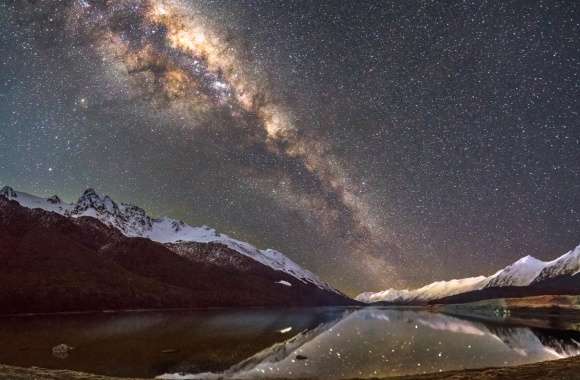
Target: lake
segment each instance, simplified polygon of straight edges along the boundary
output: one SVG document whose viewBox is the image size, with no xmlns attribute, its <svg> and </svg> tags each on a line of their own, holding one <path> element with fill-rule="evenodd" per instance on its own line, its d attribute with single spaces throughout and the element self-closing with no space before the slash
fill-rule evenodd
<svg viewBox="0 0 580 380">
<path fill-rule="evenodd" d="M 415 309 L 370 308 L 359 309 L 329 308 L 272 310 L 257 309 L 247 310 L 177 311 L 108 313 L 42 316 L 0 317 L 0 363 L 21 366 L 36 366 L 57 369 L 69 369 L 112 376 L 159 377 L 168 379 L 187 378 L 303 378 L 308 377 L 331 378 L 380 377 L 495 366 L 510 366 L 580 355 L 580 332 L 565 328 L 557 321 L 507 322 L 503 321 L 485 322 Z M 75 348 L 70 350 L 52 349 L 62 343 Z"/>
</svg>

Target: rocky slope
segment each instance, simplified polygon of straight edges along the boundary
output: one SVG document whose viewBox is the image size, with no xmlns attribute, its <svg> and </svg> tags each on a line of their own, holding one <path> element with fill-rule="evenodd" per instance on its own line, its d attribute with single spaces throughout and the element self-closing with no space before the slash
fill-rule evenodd
<svg viewBox="0 0 580 380">
<path fill-rule="evenodd" d="M 579 246 L 558 258 L 545 264 L 537 276 L 530 282 L 533 284 L 537 284 L 543 281 L 563 276 L 573 276 L 580 273 L 580 244 Z"/>
<path fill-rule="evenodd" d="M 161 243 L 193 242 L 200 243 L 217 243 L 228 247 L 234 252 L 248 257 L 275 270 L 284 272 L 301 282 L 313 284 L 322 289 L 337 292 L 332 287 L 320 279 L 313 273 L 301 267 L 282 253 L 272 249 L 261 250 L 248 243 L 234 239 L 207 226 L 197 227 L 190 226 L 181 221 L 168 218 L 151 218 L 144 209 L 134 205 L 116 202 L 107 195 L 103 196 L 96 193 L 94 189 L 88 189 L 83 192 L 76 203 L 65 203 L 56 195 L 49 198 L 43 198 L 15 190 L 7 186 L 0 190 L 0 196 L 17 202 L 22 206 L 33 209 L 38 208 L 72 218 L 79 218 L 85 216 L 93 217 L 105 224 L 116 229 L 124 235 L 130 237 L 143 237 Z"/>
<path fill-rule="evenodd" d="M 0 196 L 0 264 L 3 269 L 0 273 L 0 308 L 2 314 L 117 309 L 236 306 L 292 306 L 346 304 L 352 303 L 346 297 L 280 270 L 276 270 L 236 251 L 221 243 L 192 243 L 167 246 L 149 239 L 137 237 L 132 238 L 92 217 L 82 216 L 74 218 L 37 208 L 32 210 L 21 206 L 16 202 Z M 224 260 L 231 264 L 223 265 Z"/>
</svg>

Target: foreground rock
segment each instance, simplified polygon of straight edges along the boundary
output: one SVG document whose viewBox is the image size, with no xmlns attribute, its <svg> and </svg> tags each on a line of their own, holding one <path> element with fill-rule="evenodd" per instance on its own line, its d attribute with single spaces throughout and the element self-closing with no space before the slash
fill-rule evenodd
<svg viewBox="0 0 580 380">
<path fill-rule="evenodd" d="M 434 374 L 398 377 L 389 377 L 390 380 L 580 380 L 580 357 L 526 365 L 516 367 L 496 368 L 454 371 Z M 38 368 L 25 368 L 0 365 L 0 380 L 106 380 L 139 380 L 134 378 L 114 378 L 88 374 L 79 372 L 62 370 L 53 370 Z"/>
</svg>

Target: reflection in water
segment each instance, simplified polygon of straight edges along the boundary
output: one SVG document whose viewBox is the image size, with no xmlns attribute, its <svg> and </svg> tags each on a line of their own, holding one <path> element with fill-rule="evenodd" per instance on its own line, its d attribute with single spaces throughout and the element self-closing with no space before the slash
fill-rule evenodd
<svg viewBox="0 0 580 380">
<path fill-rule="evenodd" d="M 71 369 L 114 376 L 141 377 L 160 377 L 166 379 L 228 378 L 343 378 L 389 376 L 492 366 L 516 365 L 565 357 L 580 354 L 580 332 L 475 321 L 426 311 L 371 308 L 351 310 L 336 308 L 317 309 L 172 312 L 130 313 L 14 318 L 0 318 L 0 341 L 11 343 L 0 346 L 0 362 L 13 365 Z M 73 347 L 64 358 L 54 356 L 52 349 L 59 346 Z"/>
<path fill-rule="evenodd" d="M 493 366 L 515 365 L 566 357 L 580 354 L 579 334 L 571 332 L 561 332 L 520 327 L 485 324 L 481 322 L 469 321 L 446 315 L 420 311 L 366 308 L 345 314 L 340 321 L 325 324 L 299 334 L 287 341 L 268 348 L 221 373 L 173 374 L 161 375 L 161 379 L 254 378 L 342 378 L 391 376 Z"/>
<path fill-rule="evenodd" d="M 169 372 L 182 372 L 223 371 L 260 351 L 286 340 L 302 331 L 307 331 L 340 319 L 345 311 L 341 309 L 321 309 L 264 310 L 260 309 L 247 310 L 170 311 L 156 312 L 62 315 L 0 318 L 0 363 L 27 367 L 32 366 L 57 369 L 68 369 L 119 377 L 152 377 Z M 53 348 L 63 344 L 72 347 L 65 358 L 53 355 Z"/>
</svg>

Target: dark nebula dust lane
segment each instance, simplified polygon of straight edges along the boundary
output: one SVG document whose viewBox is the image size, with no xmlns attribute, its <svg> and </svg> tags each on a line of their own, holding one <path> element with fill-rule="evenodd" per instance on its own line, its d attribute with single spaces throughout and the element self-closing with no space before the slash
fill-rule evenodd
<svg viewBox="0 0 580 380">
<path fill-rule="evenodd" d="M 78 40 L 88 37 L 89 47 L 94 47 L 107 63 L 117 64 L 122 74 L 127 74 L 129 86 L 136 89 L 139 97 L 149 97 L 157 107 L 179 113 L 187 121 L 193 113 L 225 111 L 231 119 L 229 128 L 237 128 L 241 125 L 249 125 L 248 132 L 256 143 L 265 145 L 268 152 L 287 161 L 293 161 L 295 166 L 309 176 L 314 184 L 308 192 L 289 188 L 290 195 L 299 203 L 298 207 L 315 215 L 323 232 L 339 232 L 351 251 L 365 261 L 365 255 L 391 244 L 383 226 L 378 225 L 365 201 L 359 195 L 358 186 L 349 179 L 339 160 L 332 157 L 331 146 L 314 133 L 301 133 L 290 112 L 270 92 L 271 85 L 257 75 L 253 75 L 247 67 L 253 64 L 238 57 L 235 41 L 220 35 L 204 24 L 203 20 L 182 3 L 161 1 L 117 3 L 114 6 L 94 7 L 84 3 L 77 3 L 71 8 L 67 26 Z M 291 182 L 296 176 L 288 178 Z"/>
<path fill-rule="evenodd" d="M 578 121 L 580 90 L 579 8 L 572 2 L 545 4 L 454 2 L 444 9 L 426 3 L 366 2 L 246 2 L 158 0 L 74 0 L 66 1 L 2 1 L 1 92 L 0 182 L 34 192 L 57 192 L 74 198 L 75 191 L 89 185 L 128 201 L 141 201 L 157 213 L 175 214 L 191 223 L 210 224 L 241 239 L 278 249 L 347 292 L 416 285 L 437 279 L 483 274 L 527 253 L 548 258 L 576 243 L 580 217 L 580 137 Z"/>
</svg>

